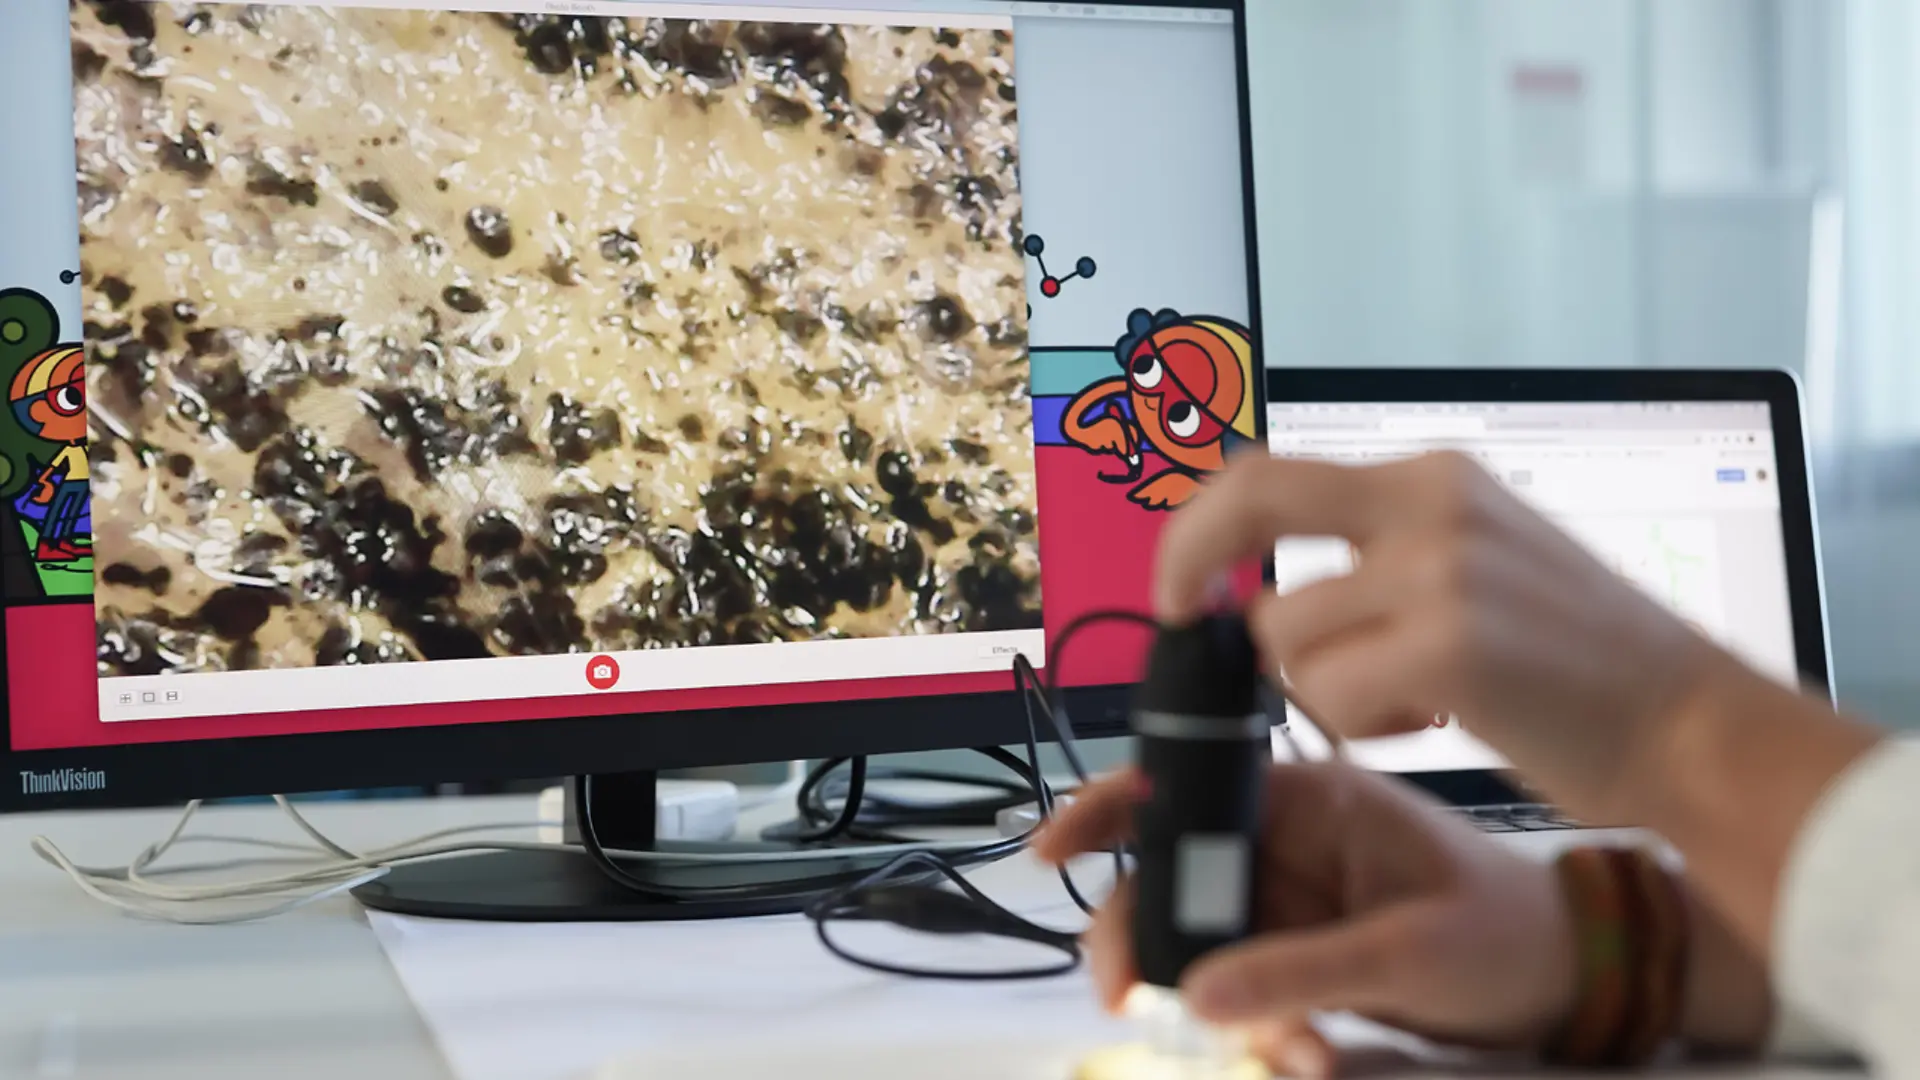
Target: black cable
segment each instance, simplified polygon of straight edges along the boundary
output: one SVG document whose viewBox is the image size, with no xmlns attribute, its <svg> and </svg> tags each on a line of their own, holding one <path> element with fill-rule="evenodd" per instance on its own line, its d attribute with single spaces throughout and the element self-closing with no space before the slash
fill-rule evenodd
<svg viewBox="0 0 1920 1080">
<path fill-rule="evenodd" d="M 756 899 L 786 899 L 832 888 L 848 879 L 857 880 L 860 872 L 849 871 L 808 876 L 772 885 L 711 886 L 699 887 L 671 886 L 639 879 L 618 864 L 600 842 L 593 819 L 591 803 L 592 775 L 583 775 L 575 786 L 574 809 L 582 846 L 590 861 L 611 881 L 636 894 L 657 900 L 670 901 L 715 898 Z"/>
<path fill-rule="evenodd" d="M 924 851 L 908 853 L 872 871 L 846 870 L 805 875 L 772 884 L 720 886 L 675 886 L 638 879 L 609 854 L 599 840 L 592 816 L 591 774 L 576 783 L 573 806 L 583 849 L 594 866 L 611 882 L 638 895 L 663 901 L 713 899 L 813 899 L 807 911 L 826 947 L 851 963 L 896 974 L 955 979 L 1038 978 L 1074 969 L 1081 959 L 1075 936 L 1031 922 L 994 903 L 960 875 L 960 869 L 993 862 L 1025 849 L 1032 831 L 948 855 Z M 1061 965 L 1007 972 L 939 972 L 887 964 L 849 955 L 829 940 L 827 922 L 862 919 L 945 933 L 979 933 L 1028 941 L 1065 951 L 1069 958 Z M 1035 707 L 1045 717 L 1080 784 L 1090 779 L 1063 704 L 1055 696 L 1057 672 L 1068 643 L 1087 626 L 1106 621 L 1153 626 L 1152 618 L 1130 611 L 1095 611 L 1073 619 L 1055 642 L 1054 661 L 1043 680 L 1024 656 L 1016 656 L 1012 671 L 1027 723 L 1025 763 L 999 747 L 980 750 L 1026 780 L 1045 820 L 1052 815 L 1055 797 L 1040 768 Z M 851 764 L 844 805 L 830 823 L 805 835 L 815 843 L 855 836 L 868 773 L 865 757 L 824 761 L 802 783 L 810 804 L 830 772 L 842 764 Z M 1061 878 L 1075 904 L 1090 914 L 1093 909 L 1063 868 Z M 957 894 L 925 883 L 932 876 L 944 877 L 961 891 Z M 1117 872 L 1125 872 L 1122 851 L 1114 850 Z M 856 846 L 847 848 L 850 858 L 860 853 Z"/>
<path fill-rule="evenodd" d="M 1001 810 L 1032 800 L 1032 781 L 1025 764 L 1014 757 L 995 757 L 998 747 L 982 747 L 975 750 L 1011 770 L 1013 777 L 979 776 L 910 768 L 870 769 L 869 780 L 881 779 L 981 789 L 992 794 L 943 799 L 914 799 L 868 790 L 862 808 L 860 823 L 880 827 L 959 827 L 992 825 Z M 831 793 L 823 788 L 823 799 Z"/>
<path fill-rule="evenodd" d="M 769 839 L 790 840 L 802 832 L 829 824 L 838 816 L 838 811 L 829 811 L 819 793 L 832 773 L 851 760 L 847 757 L 834 757 L 821 760 L 809 769 L 795 795 L 797 822 L 771 828 L 763 832 L 763 837 Z"/>
<path fill-rule="evenodd" d="M 996 746 L 976 749 L 1013 772 L 1013 778 L 971 776 L 942 771 L 869 765 L 857 817 L 844 833 L 843 838 L 900 840 L 890 830 L 909 828 L 992 826 L 1000 811 L 1032 801 L 1032 778 L 1026 765 Z M 800 829 L 820 828 L 835 819 L 845 808 L 830 805 L 833 800 L 845 798 L 849 790 L 829 775 L 847 759 L 835 758 L 810 769 L 795 795 L 797 823 Z M 918 782 L 987 789 L 997 794 L 964 799 L 932 801 L 906 799 L 873 790 L 871 784 L 878 780 Z M 768 831 L 769 838 L 793 839 L 797 832 L 791 823 Z"/>
<path fill-rule="evenodd" d="M 1089 781 L 1088 771 L 1078 753 L 1074 732 L 1062 706 L 1057 711 L 1047 694 L 1038 699 L 1041 710 L 1048 720 L 1077 780 L 1083 784 Z M 1028 727 L 1028 751 L 1037 776 L 1039 771 L 1033 708 L 1038 678 L 1033 668 L 1023 655 L 1017 655 L 1013 666 L 1016 687 L 1022 698 Z M 1058 875 L 1072 902 L 1090 916 L 1096 908 L 1081 894 L 1066 866 L 1058 868 Z M 1046 784 L 1041 781 L 1035 789 L 1042 821 L 1052 817 L 1053 801 Z M 1125 874 L 1124 844 L 1112 848 L 1116 882 Z"/>
<path fill-rule="evenodd" d="M 964 879 L 951 862 L 927 852 L 897 859 L 859 881 L 831 894 L 807 910 L 822 944 L 835 955 L 865 968 L 904 976 L 958 980 L 1040 978 L 1073 970 L 1081 960 L 1078 944 L 1072 936 L 1025 919 L 996 904 Z M 941 934 L 979 934 L 1028 941 L 1060 949 L 1069 956 L 1061 965 L 997 971 L 949 971 L 912 967 L 854 955 L 833 942 L 827 925 L 842 920 L 882 921 L 906 928 Z M 1055 799 L 1039 768 L 1037 707 L 1051 727 L 1079 783 L 1087 783 L 1090 777 L 1079 751 L 1070 719 L 1054 694 L 1060 662 L 1070 641 L 1086 627 L 1108 621 L 1156 627 L 1151 617 L 1132 611 L 1095 611 L 1075 618 L 1054 642 L 1053 659 L 1043 680 L 1024 656 L 1016 655 L 1012 667 L 1015 689 L 1020 696 L 1027 725 L 1025 747 L 1033 792 L 1043 821 L 1051 817 Z M 958 889 L 958 893 L 917 881 L 901 883 L 888 878 L 915 866 L 933 868 Z M 1094 909 L 1062 866 L 1059 877 L 1073 902 L 1090 915 Z M 1117 881 L 1125 872 L 1124 851 L 1118 846 L 1113 851 Z"/>
<path fill-rule="evenodd" d="M 977 747 L 975 752 L 992 760 L 1011 771 L 1024 782 L 1017 787 L 1011 784 L 1005 785 L 1010 794 L 1018 794 L 1023 801 L 1036 796 L 1037 789 L 1045 786 L 1045 781 L 1035 762 L 1031 760 L 1025 762 L 1001 746 Z"/>
<path fill-rule="evenodd" d="M 802 782 L 796 796 L 796 802 L 803 810 L 810 801 L 813 791 L 836 769 L 848 761 L 846 757 L 835 757 L 821 760 L 809 769 Z"/>
<path fill-rule="evenodd" d="M 573 802 L 582 848 L 595 867 L 613 883 L 640 896 L 663 901 L 676 901 L 710 899 L 771 900 L 814 898 L 868 877 L 872 872 L 864 868 L 808 874 L 772 884 L 718 886 L 673 886 L 643 880 L 632 875 L 607 852 L 597 836 L 591 809 L 592 775 L 585 775 L 576 784 Z M 952 865 L 971 867 L 997 861 L 1021 850 L 1027 837 L 1023 836 L 986 844 L 942 857 Z M 849 857 L 858 857 L 858 847 L 848 848 Z"/>
<path fill-rule="evenodd" d="M 866 756 L 856 756 L 851 759 L 847 790 L 842 810 L 834 820 L 823 827 L 804 831 L 794 838 L 798 843 L 821 843 L 834 840 L 846 834 L 855 823 L 860 811 L 866 781 L 868 760 Z M 826 775 L 824 770 L 817 775 Z"/>
<path fill-rule="evenodd" d="M 1082 614 L 1070 621 L 1057 638 L 1049 637 L 1048 653 L 1052 656 L 1044 678 L 1036 680 L 1043 689 L 1044 707 L 1059 739 L 1070 766 L 1084 783 L 1087 770 L 1074 745 L 1072 724 L 1067 715 L 1065 705 L 1058 695 L 1058 678 L 1069 646 L 1073 639 L 1088 627 L 1105 623 L 1127 623 L 1152 630 L 1158 628 L 1158 622 L 1151 616 L 1137 611 L 1122 609 L 1097 609 Z M 1025 666 L 1029 679 L 1035 675 L 1031 665 L 1023 655 L 1015 655 L 1015 668 Z"/>
<path fill-rule="evenodd" d="M 945 861 L 926 853 L 910 853 L 890 862 L 867 877 L 827 897 L 810 911 L 817 938 L 830 953 L 852 964 L 885 973 L 911 977 L 934 977 L 963 981 L 998 981 L 1050 977 L 1077 969 L 1082 958 L 1076 934 L 1046 927 L 1013 913 L 989 898 Z M 988 934 L 1037 944 L 1061 952 L 1067 959 L 1056 964 L 1026 968 L 934 972 L 858 955 L 837 945 L 827 928 L 833 921 L 878 921 L 922 932 L 946 935 Z M 888 879 L 917 862 L 946 878 L 959 892 L 924 885 L 891 883 Z"/>
<path fill-rule="evenodd" d="M 1040 706 L 1078 782 L 1086 783 L 1089 775 L 1057 691 L 1058 671 L 1074 638 L 1092 625 L 1124 623 L 1151 629 L 1158 625 L 1150 615 L 1127 609 L 1095 609 L 1073 618 L 1057 637 L 1050 637 L 1048 652 L 1055 658 L 1042 678 L 1023 654 L 1016 654 L 1013 664 L 1016 691 L 1021 697 L 1028 727 L 1029 751 L 1037 776 L 1025 778 L 1041 805 L 1043 818 L 1051 811 L 1051 793 L 1042 793 L 1037 783 L 1038 756 L 1031 744 L 1037 740 L 1038 728 L 1033 716 L 1033 694 L 1040 694 Z M 816 841 L 854 834 L 856 826 L 870 837 L 873 829 L 991 824 L 998 811 L 1022 804 L 1026 799 L 1012 791 L 1007 802 L 989 805 L 985 802 L 950 804 L 951 815 L 886 814 L 880 807 L 863 822 L 860 818 L 865 775 L 850 783 L 839 817 L 820 830 L 825 817 L 823 780 L 843 759 L 833 759 L 810 772 L 796 798 L 797 812 L 805 828 L 816 830 L 799 834 L 796 839 Z M 904 770 L 888 774 L 890 778 L 947 780 L 943 777 L 908 773 Z M 974 819 L 967 811 L 982 810 L 985 820 Z"/>
<path fill-rule="evenodd" d="M 1032 667 L 1023 655 L 1016 655 L 1014 663 L 1014 681 L 1023 701 L 1026 723 L 1026 748 L 1036 779 L 1041 775 L 1038 750 L 1038 732 L 1034 717 L 1033 700 Z M 1095 908 L 1078 889 L 1066 867 L 1062 866 L 1056 870 L 1064 888 L 1075 905 L 1088 915 L 1093 914 Z M 1034 788 L 1041 821 L 1051 818 L 1054 808 L 1052 793 L 1044 780 L 1038 780 Z M 1071 744 L 1070 735 L 1060 725 L 1050 703 L 1044 697 L 1040 700 L 1042 710 L 1056 730 L 1056 736 L 1065 751 Z M 1069 755 L 1069 763 L 1081 783 L 1088 782 L 1086 772 L 1075 752 Z"/>
<path fill-rule="evenodd" d="M 804 875 L 771 885 L 676 887 L 638 879 L 622 867 L 603 847 L 593 822 L 591 804 L 592 775 L 586 775 L 575 785 L 574 810 L 584 851 L 603 875 L 616 884 L 639 895 L 665 901 L 716 898 L 751 899 L 789 899 L 814 897 L 873 875 L 867 870 L 851 870 Z M 817 789 L 822 779 L 841 764 L 852 763 L 848 797 L 839 814 L 826 830 L 808 834 L 818 838 L 814 842 L 855 834 L 853 823 L 861 806 L 866 770 L 865 757 L 829 759 L 814 767 L 802 783 Z M 923 853 L 953 868 L 985 865 L 1023 850 L 1028 836 L 1024 834 L 945 856 Z M 1037 754 L 1024 764 L 998 747 L 980 750 L 1035 784 L 1036 793 L 1047 790 L 1038 770 Z M 882 843 L 914 842 L 905 838 L 876 835 L 865 837 Z M 858 846 L 848 848 L 849 856 L 858 856 Z"/>
</svg>

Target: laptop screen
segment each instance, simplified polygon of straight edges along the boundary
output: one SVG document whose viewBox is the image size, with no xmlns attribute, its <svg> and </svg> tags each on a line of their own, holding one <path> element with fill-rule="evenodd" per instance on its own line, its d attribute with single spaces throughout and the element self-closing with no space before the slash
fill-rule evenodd
<svg viewBox="0 0 1920 1080">
<path fill-rule="evenodd" d="M 1356 463 L 1383 461 L 1444 447 L 1469 452 L 1505 484 L 1629 579 L 1755 667 L 1790 683 L 1798 674 L 1774 436 L 1767 402 L 1581 402 L 1577 403 L 1277 403 L 1269 406 L 1269 443 L 1275 455 Z M 1446 720 L 1419 734 L 1366 741 L 1348 748 L 1356 764 L 1388 772 L 1421 772 L 1504 768 L 1503 759 Z M 1352 569 L 1345 541 L 1290 537 L 1276 546 L 1276 587 L 1283 592 Z"/>
</svg>

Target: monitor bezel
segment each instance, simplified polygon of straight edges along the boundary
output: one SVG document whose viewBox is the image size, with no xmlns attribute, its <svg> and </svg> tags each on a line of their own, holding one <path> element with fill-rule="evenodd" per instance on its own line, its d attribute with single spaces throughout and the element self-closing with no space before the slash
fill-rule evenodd
<svg viewBox="0 0 1920 1080">
<path fill-rule="evenodd" d="M 1267 368 L 1266 402 L 1296 404 L 1723 402 L 1766 403 L 1774 435 L 1794 645 L 1803 684 L 1809 692 L 1832 697 L 1831 665 L 1801 388 L 1793 372 L 1767 369 Z M 1450 770 L 1394 774 L 1454 806 L 1487 806 L 1539 802 L 1506 770 Z"/>
<path fill-rule="evenodd" d="M 20 751 L 12 750 L 5 619 L 0 617 L 0 776 L 0 811 L 141 806 L 186 799 L 541 779 L 590 772 L 609 773 L 751 764 L 760 762 L 1011 745 L 1025 739 L 1026 717 L 1010 684 L 1007 691 L 653 713 L 647 712 L 313 734 L 297 734 Z M 1262 355 L 1246 0 L 1098 0 L 1105 6 L 1166 7 L 1230 11 L 1235 50 L 1249 310 L 1247 324 L 1256 358 Z M 1130 684 L 1073 687 L 1063 693 L 1079 737 L 1098 738 L 1125 734 Z M 104 773 L 109 781 L 99 790 L 24 795 L 12 774 L 65 769 Z M 1263 400 L 1256 412 L 1257 435 L 1265 442 Z"/>
</svg>

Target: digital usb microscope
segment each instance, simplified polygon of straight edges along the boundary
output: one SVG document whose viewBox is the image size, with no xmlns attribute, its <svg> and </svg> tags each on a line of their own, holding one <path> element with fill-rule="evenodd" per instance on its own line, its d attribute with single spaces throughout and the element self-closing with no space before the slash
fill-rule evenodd
<svg viewBox="0 0 1920 1080">
<path fill-rule="evenodd" d="M 1187 625 L 1162 627 L 1153 643 L 1144 680 L 1137 689 L 1132 720 L 1137 765 L 1149 790 L 1136 812 L 1132 944 L 1139 980 L 1126 1005 L 1143 1028 L 1144 1040 L 1090 1057 L 1079 1070 L 1079 1080 L 1234 1080 L 1268 1076 L 1266 1069 L 1248 1057 L 1231 1033 L 1214 1031 L 1189 1016 L 1176 991 L 1184 972 L 1201 956 L 1250 936 L 1261 898 L 1257 863 L 1265 813 L 1266 778 L 1272 761 L 1271 720 L 1263 704 L 1261 664 L 1243 618 L 1216 614 Z"/>
</svg>

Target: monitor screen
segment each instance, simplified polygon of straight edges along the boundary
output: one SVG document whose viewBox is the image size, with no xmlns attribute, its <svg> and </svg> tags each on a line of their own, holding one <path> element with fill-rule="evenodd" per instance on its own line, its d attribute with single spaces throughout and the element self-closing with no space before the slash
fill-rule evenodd
<svg viewBox="0 0 1920 1080">
<path fill-rule="evenodd" d="M 1805 667 L 1796 650 L 1777 456 L 1769 402 L 1762 401 L 1449 404 L 1329 403 L 1269 405 L 1269 444 L 1278 455 L 1355 463 L 1389 460 L 1440 447 L 1460 449 L 1482 462 L 1496 478 L 1628 579 L 1744 660 L 1790 684 Z M 1413 735 L 1361 741 L 1349 747 L 1353 761 L 1380 770 L 1406 773 L 1505 768 L 1503 760 L 1444 716 L 1432 728 Z M 1352 569 L 1351 549 L 1344 541 L 1291 537 L 1276 546 L 1275 575 L 1281 592 Z"/>
<path fill-rule="evenodd" d="M 7 742 L 13 752 L 615 716 L 639 725 L 664 712 L 1006 691 L 1015 653 L 1043 662 L 1048 635 L 1091 608 L 1145 607 L 1156 530 L 1235 443 L 1260 438 L 1242 55 L 1234 4 L 1067 4 L 964 0 L 690 2 L 485 0 L 230 3 L 24 0 L 0 45 L 7 169 L 0 171 L 0 367 L 11 405 L 0 425 Z M 1144 638 L 1118 632 L 1075 649 L 1063 685 L 1110 686 L 1133 678 Z"/>
</svg>

